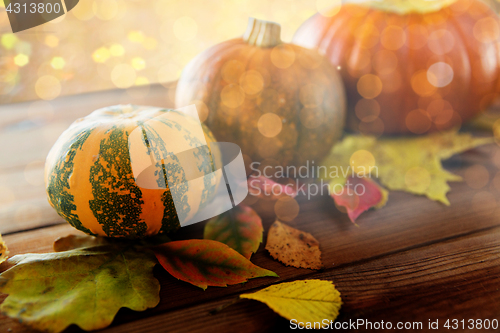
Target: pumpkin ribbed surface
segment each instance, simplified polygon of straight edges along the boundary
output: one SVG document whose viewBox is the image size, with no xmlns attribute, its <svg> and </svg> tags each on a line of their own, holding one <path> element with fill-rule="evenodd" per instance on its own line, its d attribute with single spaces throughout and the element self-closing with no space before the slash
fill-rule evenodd
<svg viewBox="0 0 500 333">
<path fill-rule="evenodd" d="M 88 234 L 115 237 L 138 238 L 176 230 L 180 227 L 178 215 L 192 216 L 209 201 L 215 192 L 219 181 L 211 171 L 215 168 L 208 154 L 200 154 L 196 162 L 198 169 L 203 171 L 207 176 L 202 181 L 195 184 L 187 183 L 177 188 L 182 198 L 182 205 L 175 206 L 168 186 L 149 186 L 145 188 L 138 185 L 134 176 L 132 163 L 150 163 L 154 168 L 155 181 L 159 184 L 168 184 L 166 177 L 167 173 L 173 173 L 181 182 L 186 180 L 186 173 L 180 164 L 166 163 L 161 158 L 152 156 L 158 152 L 167 157 L 173 144 L 177 151 L 193 149 L 201 144 L 199 139 L 193 134 L 199 124 L 188 116 L 178 111 L 155 108 L 120 105 L 97 110 L 88 116 L 75 121 L 59 138 L 48 155 L 45 168 L 45 182 L 49 202 L 58 213 L 74 227 Z M 132 148 L 129 138 L 132 132 L 139 128 L 143 137 Z M 208 145 L 215 140 L 207 128 L 203 127 L 205 138 Z M 188 186 L 200 186 L 196 190 L 197 196 L 187 195 Z M 168 118 L 162 117 L 166 112 L 170 113 Z"/>
<path fill-rule="evenodd" d="M 473 118 L 492 104 L 500 90 L 500 17 L 481 0 L 440 0 L 436 1 L 414 0 L 385 0 L 360 3 L 345 3 L 340 7 L 332 8 L 330 12 L 318 13 L 306 21 L 296 32 L 292 42 L 302 46 L 317 49 L 327 57 L 333 65 L 339 66 L 346 89 L 348 101 L 347 128 L 366 134 L 378 135 L 385 134 L 423 134 L 457 127 Z"/>
</svg>

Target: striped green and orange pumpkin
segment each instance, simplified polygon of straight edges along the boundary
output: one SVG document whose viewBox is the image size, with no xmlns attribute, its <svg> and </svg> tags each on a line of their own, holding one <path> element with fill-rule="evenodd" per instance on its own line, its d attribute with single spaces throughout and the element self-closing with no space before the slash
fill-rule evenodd
<svg viewBox="0 0 500 333">
<path fill-rule="evenodd" d="M 60 136 L 47 157 L 45 169 L 45 182 L 49 202 L 59 215 L 76 228 L 88 234 L 113 237 L 138 238 L 175 231 L 180 227 L 178 215 L 193 216 L 206 205 L 215 193 L 220 180 L 213 172 L 214 164 L 209 154 L 197 154 L 196 166 L 206 175 L 202 181 L 195 184 L 184 183 L 188 186 L 200 186 L 194 192 L 200 195 L 193 195 L 185 186 L 181 188 L 182 207 L 175 206 L 169 187 L 144 188 L 138 185 L 134 176 L 131 161 L 135 163 L 150 163 L 155 169 L 154 176 L 165 178 L 166 173 L 174 171 L 181 180 L 186 178 L 186 173 L 180 165 L 166 164 L 163 159 L 150 159 L 155 151 L 167 157 L 173 144 L 176 151 L 192 149 L 200 145 L 200 140 L 194 134 L 199 125 L 194 119 L 179 111 L 149 107 L 127 106 L 119 105 L 97 110 L 85 117 L 77 120 Z M 139 147 L 131 148 L 129 136 L 138 127 L 142 134 L 139 140 Z M 215 141 L 209 130 L 203 125 L 203 130 L 207 144 Z M 168 184 L 167 179 L 154 179 L 159 183 Z M 167 119 L 162 116 L 169 112 Z"/>
</svg>

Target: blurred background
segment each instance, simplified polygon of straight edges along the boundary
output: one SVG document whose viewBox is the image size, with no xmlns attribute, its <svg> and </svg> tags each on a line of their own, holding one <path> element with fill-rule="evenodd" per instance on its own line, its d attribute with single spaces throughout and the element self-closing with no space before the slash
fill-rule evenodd
<svg viewBox="0 0 500 333">
<path fill-rule="evenodd" d="M 175 81 L 179 76 L 184 66 L 197 54 L 212 45 L 243 34 L 249 16 L 281 23 L 283 41 L 289 42 L 301 23 L 318 11 L 323 12 L 339 4 L 340 0 L 198 0 L 185 1 L 173 0 L 80 0 L 77 6 L 64 16 L 35 28 L 12 34 L 3 0 L 0 0 L 0 104 L 40 99 L 51 100 L 59 96 L 117 88 L 122 88 Z M 494 7 L 500 8 L 500 0 L 484 0 Z M 346 2 L 362 2 L 358 0 L 343 1 Z"/>
<path fill-rule="evenodd" d="M 53 21 L 12 35 L 3 0 L 0 1 L 0 104 L 39 99 L 50 100 L 60 96 L 93 91 L 169 82 L 177 79 L 182 69 L 194 56 L 208 47 L 222 41 L 242 35 L 245 30 L 249 16 L 279 22 L 282 26 L 282 37 L 284 41 L 290 41 L 295 31 L 303 21 L 314 14 L 318 8 L 322 11 L 340 1 L 333 0 L 231 0 L 217 1 L 195 0 L 189 1 L 167 0 L 80 0 L 77 6 L 65 15 Z"/>
</svg>

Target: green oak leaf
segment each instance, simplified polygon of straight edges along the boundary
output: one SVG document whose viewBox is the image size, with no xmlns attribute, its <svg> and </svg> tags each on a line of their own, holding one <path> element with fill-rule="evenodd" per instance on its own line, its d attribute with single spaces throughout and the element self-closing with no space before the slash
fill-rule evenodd
<svg viewBox="0 0 500 333">
<path fill-rule="evenodd" d="M 153 275 L 153 268 L 157 262 L 149 251 L 138 251 L 134 247 L 114 244 L 96 246 L 54 253 L 16 255 L 7 261 L 15 265 L 0 275 L 0 292 L 9 294 L 0 308 L 4 314 L 38 330 L 50 332 L 60 332 L 70 325 L 75 324 L 85 330 L 94 330 L 106 327 L 110 324 L 120 308 L 124 307 L 137 311 L 141 311 L 156 306 L 159 302 L 160 284 Z"/>
</svg>

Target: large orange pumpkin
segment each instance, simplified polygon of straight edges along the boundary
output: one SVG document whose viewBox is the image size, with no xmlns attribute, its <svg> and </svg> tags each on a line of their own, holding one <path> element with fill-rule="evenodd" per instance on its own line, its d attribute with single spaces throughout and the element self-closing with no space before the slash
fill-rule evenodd
<svg viewBox="0 0 500 333">
<path fill-rule="evenodd" d="M 176 96 L 176 106 L 180 107 L 196 103 L 200 115 L 219 141 L 234 142 L 240 146 L 247 162 L 260 162 L 266 159 L 271 159 L 273 164 L 283 166 L 312 164 L 314 160 L 323 158 L 342 133 L 345 115 L 345 93 L 341 79 L 336 69 L 323 57 L 314 51 L 291 44 L 283 44 L 280 39 L 280 26 L 275 23 L 250 19 L 248 29 L 242 38 L 233 39 L 211 47 L 192 60 L 184 70 L 178 82 Z"/>
<path fill-rule="evenodd" d="M 498 91 L 500 72 L 500 55 L 499 51 L 500 23 L 499 17 L 484 3 L 479 0 L 387 0 L 362 3 L 347 3 L 330 11 L 316 14 L 303 24 L 295 34 L 293 41 L 302 46 L 319 49 L 335 66 L 340 66 L 348 97 L 348 108 L 347 124 L 350 129 L 373 134 L 418 134 L 455 127 L 469 120 L 490 105 Z"/>
</svg>

